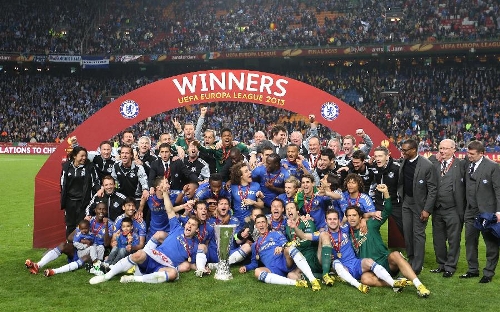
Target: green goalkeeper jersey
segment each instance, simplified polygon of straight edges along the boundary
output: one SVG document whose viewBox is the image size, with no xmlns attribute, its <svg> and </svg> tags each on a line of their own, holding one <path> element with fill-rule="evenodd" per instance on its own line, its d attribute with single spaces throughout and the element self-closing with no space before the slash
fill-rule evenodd
<svg viewBox="0 0 500 312">
<path fill-rule="evenodd" d="M 384 209 L 382 212 L 382 220 L 377 220 L 371 218 L 367 220 L 367 233 L 363 234 L 358 230 L 350 229 L 350 238 L 358 258 L 371 258 L 376 262 L 384 266 L 387 261 L 388 256 L 390 252 L 384 243 L 380 233 L 380 228 L 391 214 L 392 212 L 392 204 L 390 199 L 384 199 Z"/>
<path fill-rule="evenodd" d="M 302 240 L 295 234 L 295 230 L 286 225 L 286 235 L 289 242 L 294 242 L 299 251 L 303 254 L 307 261 L 313 272 L 321 272 L 321 266 L 317 257 L 317 243 L 309 240 Z M 299 223 L 297 227 L 304 233 L 313 233 L 317 230 L 314 222 L 310 221 L 304 221 L 299 218 Z"/>
</svg>

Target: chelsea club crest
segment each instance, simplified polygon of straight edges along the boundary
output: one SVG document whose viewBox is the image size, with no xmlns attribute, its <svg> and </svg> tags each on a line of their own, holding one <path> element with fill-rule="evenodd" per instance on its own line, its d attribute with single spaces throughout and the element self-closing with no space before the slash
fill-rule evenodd
<svg viewBox="0 0 500 312">
<path fill-rule="evenodd" d="M 139 106 L 135 101 L 131 100 L 125 100 L 120 106 L 120 113 L 124 118 L 128 119 L 132 119 L 136 117 L 139 113 Z"/>
<path fill-rule="evenodd" d="M 340 111 L 338 105 L 333 102 L 327 102 L 322 105 L 321 110 L 321 115 L 324 119 L 328 121 L 332 121 L 336 119 L 339 115 Z"/>
</svg>

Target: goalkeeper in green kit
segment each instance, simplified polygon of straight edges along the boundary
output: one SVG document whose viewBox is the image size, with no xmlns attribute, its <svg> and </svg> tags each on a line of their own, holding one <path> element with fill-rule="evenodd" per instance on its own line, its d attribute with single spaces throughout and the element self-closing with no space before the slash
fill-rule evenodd
<svg viewBox="0 0 500 312">
<path fill-rule="evenodd" d="M 380 233 L 380 229 L 383 224 L 392 213 L 392 205 L 388 189 L 385 184 L 378 184 L 376 189 L 384 195 L 384 209 L 382 212 L 382 220 L 377 220 L 372 218 L 366 219 L 366 225 L 367 229 L 366 233 L 360 231 L 363 213 L 358 206 L 347 206 L 346 213 L 347 220 L 350 226 L 350 238 L 356 254 L 360 258 L 371 258 L 377 263 L 381 265 L 394 276 L 400 272 L 405 277 L 412 281 L 417 290 L 417 294 L 421 297 L 429 297 L 430 291 L 422 284 L 409 264 L 398 251 L 390 252 L 383 241 Z M 362 274 L 361 278 L 361 282 L 366 285 L 373 286 L 388 286 L 385 282 L 379 279 L 370 271 Z"/>
</svg>

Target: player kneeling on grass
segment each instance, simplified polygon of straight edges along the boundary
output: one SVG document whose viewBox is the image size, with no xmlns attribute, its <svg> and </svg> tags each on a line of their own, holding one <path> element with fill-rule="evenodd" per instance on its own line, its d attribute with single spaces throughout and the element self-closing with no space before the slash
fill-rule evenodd
<svg viewBox="0 0 500 312">
<path fill-rule="evenodd" d="M 311 234 L 305 233 L 298 228 L 294 229 L 298 238 L 319 241 L 318 254 L 318 258 L 322 264 L 324 276 L 328 276 L 325 267 L 329 267 L 332 256 L 333 248 L 333 269 L 337 272 L 338 276 L 359 290 L 363 293 L 368 293 L 370 287 L 358 281 L 363 273 L 370 271 L 393 287 L 402 287 L 406 286 L 406 280 L 402 280 L 394 281 L 390 274 L 380 265 L 369 258 L 360 259 L 356 257 L 355 253 L 349 238 L 349 226 L 340 226 L 339 213 L 333 209 L 329 209 L 326 213 L 326 218 L 327 230 L 321 233 L 317 232 Z M 328 280 L 324 278 L 325 283 L 331 285 Z"/>
<path fill-rule="evenodd" d="M 46 269 L 43 274 L 48 277 L 56 274 L 68 272 L 76 270 L 82 267 L 86 262 L 93 263 L 102 260 L 104 252 L 104 245 L 109 244 L 109 227 L 113 226 L 108 223 L 108 219 L 104 216 L 106 215 L 107 207 L 105 203 L 100 203 L 95 207 L 96 216 L 92 218 L 90 222 L 87 220 L 82 220 L 79 224 L 78 228 L 73 231 L 69 236 L 67 242 L 62 243 L 55 248 L 48 251 L 38 263 L 34 262 L 29 259 L 25 260 L 25 266 L 29 269 L 31 274 L 38 274 L 40 269 L 50 262 L 56 259 L 63 254 L 67 255 L 69 263 L 61 267 L 54 269 Z"/>
<path fill-rule="evenodd" d="M 132 282 L 155 283 L 159 283 L 176 280 L 179 276 L 179 271 L 189 271 L 191 267 L 192 258 L 196 257 L 196 269 L 204 272 L 207 260 L 206 253 L 207 249 L 205 245 L 199 244 L 196 236 L 198 232 L 200 221 L 194 216 L 189 218 L 183 228 L 175 213 L 168 194 L 169 185 L 165 182 L 164 193 L 164 201 L 170 225 L 170 233 L 168 234 L 162 231 L 158 231 L 148 242 L 144 248 L 132 254 L 121 260 L 112 267 L 109 272 L 103 275 L 94 277 L 89 280 L 90 284 L 96 284 L 104 282 L 110 279 L 121 272 L 125 272 L 131 268 L 137 265 L 136 275 L 122 276 L 120 282 L 125 283 Z M 159 242 L 163 240 L 161 244 Z"/>
<path fill-rule="evenodd" d="M 360 231 L 363 212 L 358 206 L 349 206 L 346 210 L 346 216 L 351 229 L 351 241 L 358 257 L 363 258 L 372 258 L 394 276 L 400 271 L 407 278 L 412 281 L 417 290 L 417 294 L 421 297 L 428 297 L 430 292 L 420 281 L 412 269 L 410 264 L 406 261 L 400 253 L 396 251 L 390 253 L 383 241 L 380 232 L 380 228 L 392 213 L 392 204 L 387 186 L 383 184 L 378 184 L 376 189 L 384 195 L 384 207 L 381 220 L 370 218 L 366 220 L 367 233 Z M 371 272 L 365 272 L 361 277 L 361 281 L 365 284 L 371 286 L 388 286 L 385 282 L 381 280 Z"/>
<path fill-rule="evenodd" d="M 304 273 L 311 283 L 313 291 L 320 290 L 321 288 L 319 281 L 315 278 L 305 258 L 299 250 L 295 247 L 286 247 L 287 240 L 281 232 L 273 231 L 269 231 L 269 226 L 268 221 L 265 215 L 261 214 L 255 218 L 255 226 L 259 232 L 259 237 L 252 246 L 252 254 L 251 263 L 245 266 L 240 267 L 239 272 L 242 273 L 255 269 L 255 277 L 262 282 L 273 284 L 290 285 L 294 285 L 298 287 L 308 287 L 307 282 L 300 279 L 301 273 Z M 259 260 L 263 263 L 265 267 L 258 267 Z"/>
</svg>

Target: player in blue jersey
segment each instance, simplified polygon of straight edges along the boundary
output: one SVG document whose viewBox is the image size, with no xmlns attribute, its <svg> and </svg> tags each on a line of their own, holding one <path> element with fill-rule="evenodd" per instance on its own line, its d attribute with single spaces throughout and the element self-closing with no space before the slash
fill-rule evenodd
<svg viewBox="0 0 500 312">
<path fill-rule="evenodd" d="M 285 169 L 281 167 L 280 162 L 280 158 L 278 154 L 273 153 L 267 157 L 265 165 L 259 166 L 252 171 L 252 180 L 260 184 L 261 190 L 264 195 L 264 199 L 263 199 L 265 207 L 264 211 L 267 213 L 270 209 L 272 200 L 276 198 L 280 194 L 284 193 L 284 185 L 285 181 L 289 176 L 289 172 Z"/>
<path fill-rule="evenodd" d="M 299 156 L 299 146 L 292 143 L 287 146 L 286 159 L 281 159 L 281 166 L 287 170 L 288 170 L 290 176 L 294 176 L 300 180 L 305 173 L 311 174 L 311 170 L 308 163 L 301 154 Z"/>
<path fill-rule="evenodd" d="M 176 280 L 179 276 L 179 271 L 188 271 L 193 265 L 193 259 L 196 259 L 196 264 L 197 270 L 204 271 L 206 263 L 206 246 L 198 243 L 196 236 L 199 228 L 200 221 L 192 215 L 183 227 L 177 217 L 168 195 L 169 186 L 167 182 L 163 190 L 164 196 L 164 202 L 171 228 L 171 233 L 167 236 L 165 232 L 157 232 L 144 248 L 119 261 L 109 272 L 103 275 L 94 277 L 90 280 L 90 284 L 96 284 L 104 282 L 110 279 L 121 272 L 125 272 L 136 265 L 142 275 L 135 273 L 138 275 L 122 276 L 120 282 L 125 283 L 132 282 L 155 283 L 159 283 Z"/>
<path fill-rule="evenodd" d="M 236 225 L 235 232 L 236 233 L 240 230 L 242 225 L 237 218 L 230 216 L 230 206 L 229 199 L 224 197 L 220 197 L 217 202 L 217 207 L 214 216 L 210 217 L 207 222 L 213 227 L 215 228 L 216 225 Z M 216 263 L 220 261 L 217 252 L 217 247 L 215 239 L 210 242 L 208 246 L 208 257 L 212 263 Z M 235 251 L 238 247 L 235 246 L 230 250 L 230 254 Z"/>
<path fill-rule="evenodd" d="M 283 234 L 284 235 L 286 235 L 286 231 L 285 231 L 287 223 L 286 217 L 284 213 L 284 205 L 282 201 L 276 198 L 271 203 L 271 214 L 267 215 L 271 231 L 277 231 Z"/>
<path fill-rule="evenodd" d="M 282 201 L 285 207 L 287 203 L 296 201 L 295 200 L 295 196 L 297 193 L 299 189 L 300 185 L 300 181 L 294 176 L 290 176 L 285 180 L 284 189 L 285 193 L 281 194 L 278 196 L 276 198 Z"/>
<path fill-rule="evenodd" d="M 25 262 L 25 265 L 31 274 L 38 274 L 39 270 L 50 262 L 53 261 L 63 254 L 67 255 L 68 259 L 68 264 L 55 269 L 46 269 L 43 274 L 48 277 L 55 274 L 73 271 L 83 266 L 84 263 L 92 261 L 90 254 L 84 255 L 80 258 L 78 257 L 77 250 L 73 244 L 74 238 L 80 230 L 76 228 L 68 237 L 66 241 L 58 245 L 57 247 L 50 250 L 43 256 L 39 262 L 34 262 L 28 258 Z M 96 216 L 94 217 L 97 225 L 101 224 L 103 225 L 100 231 L 97 231 L 101 234 L 105 231 L 109 232 L 108 218 L 106 216 L 107 207 L 105 203 L 101 203 L 96 206 L 95 210 Z M 88 240 L 83 240 L 83 243 L 90 244 L 96 240 L 92 233 L 90 222 L 84 219 L 85 223 L 82 227 L 86 227 L 85 236 L 88 236 Z M 76 238 L 81 242 L 83 239 Z"/>
<path fill-rule="evenodd" d="M 195 194 L 194 199 L 198 201 L 199 200 L 206 200 L 212 198 L 216 200 L 220 197 L 231 198 L 230 192 L 226 189 L 226 185 L 222 180 L 222 176 L 217 173 L 211 175 L 208 183 L 204 183 L 199 186 Z"/>
<path fill-rule="evenodd" d="M 147 201 L 147 205 L 150 211 L 150 221 L 149 228 L 147 233 L 146 242 L 158 231 L 170 232 L 169 221 L 165 208 L 162 189 L 165 179 L 161 177 L 156 177 L 153 183 L 154 193 L 148 197 Z M 141 200 L 141 206 L 143 206 L 144 200 Z"/>
<path fill-rule="evenodd" d="M 334 259 L 332 267 L 340 277 L 363 293 L 368 293 L 370 287 L 360 283 L 358 280 L 364 272 L 372 271 L 378 278 L 384 281 L 389 285 L 396 288 L 406 287 L 406 279 L 403 279 L 395 281 L 384 267 L 376 263 L 370 258 L 365 258 L 361 259 L 357 258 L 349 237 L 350 231 L 348 226 L 340 226 L 339 213 L 333 209 L 329 209 L 326 213 L 327 230 L 321 233 L 317 232 L 312 234 L 306 233 L 297 228 L 295 230 L 296 235 L 300 238 L 319 242 L 318 253 L 318 258 L 322 264 L 324 275 L 329 271 L 325 272 L 325 268 L 330 266 L 331 259 Z"/>
<path fill-rule="evenodd" d="M 231 247 L 231 252 L 229 258 L 229 265 L 233 264 L 238 263 L 244 260 L 251 252 L 251 246 L 255 241 L 259 235 L 258 231 L 255 226 L 255 219 L 257 215 L 262 214 L 262 208 L 254 208 L 250 216 L 250 220 L 240 227 L 240 231 L 235 231 L 233 243 L 233 247 Z"/>
<path fill-rule="evenodd" d="M 354 173 L 349 173 L 346 177 L 344 181 L 344 187 L 346 190 L 342 195 L 342 202 L 341 207 L 344 214 L 341 219 L 343 224 L 348 221 L 345 216 L 345 211 L 347 207 L 352 205 L 360 207 L 361 211 L 364 213 L 363 217 L 368 218 L 372 217 L 378 220 L 381 220 L 381 211 L 376 211 L 375 206 L 372 200 L 368 194 L 362 193 L 364 186 L 363 180 L 358 174 Z"/>
<path fill-rule="evenodd" d="M 260 208 L 264 208 L 264 202 L 257 196 L 261 194 L 259 184 L 255 182 L 252 182 L 251 171 L 247 163 L 239 162 L 231 167 L 231 175 L 230 173 L 232 202 L 233 216 L 237 218 L 241 224 L 248 221 L 252 211 L 255 207 Z"/>
<path fill-rule="evenodd" d="M 207 205 L 205 201 L 198 201 L 194 203 L 194 204 L 192 209 L 186 209 L 184 215 L 179 217 L 182 224 L 186 224 L 189 220 L 189 216 L 195 216 L 200 222 L 199 228 L 196 236 L 199 244 L 207 245 L 207 262 L 212 263 L 218 262 L 217 251 L 217 246 L 215 240 L 215 234 L 213 225 L 208 222 L 208 209 Z M 198 276 L 202 276 L 204 274 L 198 273 Z"/>
<path fill-rule="evenodd" d="M 252 254 L 251 263 L 245 266 L 240 267 L 239 272 L 244 273 L 250 270 L 255 270 L 254 274 L 257 279 L 263 282 L 273 284 L 290 285 L 300 287 L 308 287 L 307 282 L 300 279 L 301 273 L 304 273 L 311 283 L 313 291 L 320 290 L 321 288 L 319 281 L 315 278 L 305 258 L 296 247 L 286 247 L 287 239 L 282 233 L 275 231 L 269 231 L 269 224 L 266 216 L 262 214 L 255 217 L 255 225 L 260 234 L 256 241 L 252 246 Z M 259 260 L 265 267 L 258 267 Z"/>
<path fill-rule="evenodd" d="M 114 226 L 113 233 L 121 228 L 121 222 L 125 217 L 129 217 L 133 219 L 134 232 L 138 234 L 140 240 L 138 245 L 132 247 L 132 251 L 136 251 L 143 248 L 145 246 L 146 236 L 146 225 L 144 221 L 135 219 L 134 215 L 136 211 L 136 204 L 133 198 L 129 197 L 125 199 L 123 206 L 124 213 L 116 218 Z"/>
<path fill-rule="evenodd" d="M 301 186 L 302 190 L 298 192 L 295 197 L 295 201 L 299 207 L 301 215 L 305 216 L 305 220 L 310 220 L 314 222 L 317 229 L 321 231 L 326 229 L 325 214 L 326 209 L 331 203 L 331 199 L 330 197 L 317 194 L 318 190 L 314 185 L 314 177 L 309 174 L 305 174 L 302 178 L 301 182 Z"/>
</svg>

